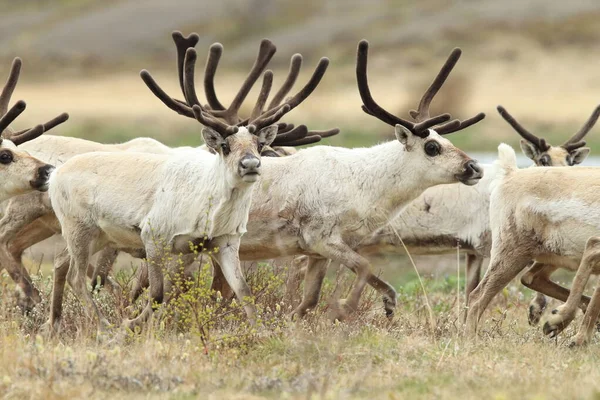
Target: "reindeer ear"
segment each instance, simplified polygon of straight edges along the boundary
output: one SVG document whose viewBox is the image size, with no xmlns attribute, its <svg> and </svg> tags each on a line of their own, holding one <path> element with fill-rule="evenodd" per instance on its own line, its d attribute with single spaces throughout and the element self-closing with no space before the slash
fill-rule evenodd
<svg viewBox="0 0 600 400">
<path fill-rule="evenodd" d="M 278 131 L 278 126 L 276 125 L 271 125 L 262 129 L 261 129 L 258 135 L 260 143 L 264 145 L 262 146 L 267 146 L 271 144 L 275 139 L 277 135 Z"/>
<path fill-rule="evenodd" d="M 395 124 L 395 134 L 397 139 L 404 145 L 406 145 L 409 137 L 413 134 L 412 133 L 411 131 L 405 127 L 399 124 Z"/>
<path fill-rule="evenodd" d="M 569 153 L 572 159 L 572 164 L 570 165 L 576 165 L 581 163 L 586 159 L 589 154 L 590 150 L 590 148 L 586 147 L 582 147 L 573 150 Z"/>
<path fill-rule="evenodd" d="M 226 143 L 225 139 L 216 131 L 209 127 L 203 127 L 202 132 L 203 137 L 206 144 L 210 148 L 218 152 L 220 149 L 223 143 Z"/>
<path fill-rule="evenodd" d="M 523 152 L 529 159 L 534 160 L 539 156 L 539 151 L 537 147 L 528 141 L 521 138 L 520 142 L 520 146 Z"/>
</svg>

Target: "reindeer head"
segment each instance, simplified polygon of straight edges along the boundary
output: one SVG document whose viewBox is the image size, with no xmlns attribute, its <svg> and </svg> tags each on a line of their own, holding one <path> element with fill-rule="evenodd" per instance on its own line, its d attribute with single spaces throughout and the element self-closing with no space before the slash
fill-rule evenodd
<svg viewBox="0 0 600 400">
<path fill-rule="evenodd" d="M 12 64 L 8 79 L 0 95 L 0 176 L 2 177 L 0 187 L 0 200 L 2 200 L 34 190 L 44 191 L 48 190 L 48 181 L 50 173 L 54 167 L 31 156 L 26 151 L 20 151 L 17 146 L 25 142 L 35 139 L 48 130 L 68 119 L 68 114 L 62 114 L 45 124 L 38 125 L 33 128 L 15 132 L 8 126 L 26 109 L 26 102 L 18 101 L 9 110 L 9 103 L 19 78 L 22 61 L 16 57 Z"/>
<path fill-rule="evenodd" d="M 214 87 L 214 75 L 224 48 L 218 43 L 211 45 L 205 69 L 204 86 L 208 104 L 203 107 L 197 97 L 194 82 L 194 74 L 197 55 L 194 47 L 200 37 L 196 34 L 185 37 L 179 32 L 173 32 L 173 38 L 177 47 L 179 82 L 185 101 L 178 100 L 170 97 L 161 89 L 146 70 L 141 71 L 141 77 L 153 93 L 167 106 L 180 114 L 196 119 L 204 126 L 202 133 L 207 146 L 221 157 L 227 165 L 230 172 L 244 182 L 253 183 L 260 174 L 260 153 L 273 143 L 291 145 L 298 145 L 315 142 L 321 139 L 321 131 L 310 135 L 305 125 L 295 127 L 291 124 L 277 123 L 284 115 L 297 106 L 308 97 L 320 82 L 329 64 L 328 59 L 322 58 L 309 81 L 298 93 L 281 104 L 284 97 L 291 89 L 298 74 L 299 63 L 292 58 L 292 66 L 287 79 L 266 110 L 264 109 L 272 87 L 273 73 L 265 68 L 277 49 L 269 40 L 262 40 L 257 58 L 249 74 L 227 109 L 218 99 Z M 249 117 L 245 119 L 239 117 L 238 112 L 243 102 L 254 84 L 264 71 L 263 83 L 256 103 Z M 322 132 L 322 136 L 336 134 L 338 129 Z"/>
<path fill-rule="evenodd" d="M 582 128 L 563 144 L 559 146 L 552 146 L 544 139 L 536 136 L 528 131 L 509 114 L 500 104 L 497 109 L 500 114 L 519 134 L 522 138 L 520 144 L 523 153 L 529 158 L 538 166 L 571 166 L 579 164 L 584 161 L 590 151 L 589 147 L 584 147 L 586 142 L 582 140 L 595 124 L 600 116 L 600 106 L 597 107 Z"/>
<path fill-rule="evenodd" d="M 446 114 L 430 117 L 429 112 L 429 106 L 436 93 L 441 87 L 461 55 L 460 49 L 454 49 L 438 75 L 422 97 L 417 110 L 411 110 L 410 114 L 415 122 L 407 121 L 388 112 L 376 103 L 370 92 L 367 75 L 368 41 L 362 40 L 358 46 L 356 71 L 358 87 L 363 103 L 363 111 L 395 127 L 396 138 L 404 145 L 403 149 L 411 160 L 411 165 L 426 172 L 425 177 L 429 183 L 434 184 L 453 183 L 459 181 L 467 185 L 475 185 L 483 175 L 482 169 L 476 161 L 470 158 L 463 152 L 442 136 L 464 129 L 482 120 L 486 116 L 482 113 L 464 121 L 452 120 L 450 114 Z"/>
</svg>

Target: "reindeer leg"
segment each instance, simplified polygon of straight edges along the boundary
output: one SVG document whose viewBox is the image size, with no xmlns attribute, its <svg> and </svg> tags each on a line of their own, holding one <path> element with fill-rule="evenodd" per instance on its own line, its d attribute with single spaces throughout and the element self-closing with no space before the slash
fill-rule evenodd
<svg viewBox="0 0 600 400">
<path fill-rule="evenodd" d="M 63 235 L 66 241 L 70 257 L 70 264 L 67 279 L 76 296 L 82 303 L 86 311 L 87 317 L 93 320 L 95 316 L 98 320 L 100 330 L 109 325 L 102 315 L 94 301 L 91 292 L 87 287 L 87 272 L 90 255 L 95 249 L 100 232 L 98 228 L 86 226 L 78 222 L 63 221 Z"/>
<path fill-rule="evenodd" d="M 530 325 L 537 325 L 547 304 L 546 295 L 566 303 L 570 293 L 569 290 L 553 282 L 548 278 L 558 267 L 535 262 L 532 266 L 521 278 L 521 283 L 527 287 L 538 292 L 530 304 L 528 317 Z M 580 308 L 584 311 L 591 300 L 588 296 L 582 295 L 581 298 Z"/>
<path fill-rule="evenodd" d="M 594 331 L 600 312 L 600 285 L 598 285 L 595 290 L 591 300 L 588 306 L 579 329 L 575 337 L 571 343 L 570 347 L 583 345 L 589 343 Z"/>
<path fill-rule="evenodd" d="M 132 320 L 126 319 L 122 324 L 124 328 L 134 331 L 136 327 L 140 327 L 144 325 L 153 314 L 155 305 L 162 304 L 164 297 L 164 281 L 163 268 L 169 268 L 163 264 L 164 249 L 156 245 L 152 239 L 149 240 L 143 240 L 146 244 L 146 255 L 147 261 L 141 265 L 146 265 L 146 271 L 149 284 L 149 298 L 146 307 L 142 310 L 141 314 Z M 142 233 L 142 237 L 146 236 Z"/>
<path fill-rule="evenodd" d="M 50 317 L 48 324 L 50 330 L 50 334 L 57 334 L 60 330 L 60 321 L 62 314 L 62 307 L 66 278 L 69 271 L 70 261 L 70 257 L 66 246 L 64 249 L 55 256 L 54 267 L 52 295 Z"/>
<path fill-rule="evenodd" d="M 591 274 L 594 268 L 600 260 L 600 237 L 592 237 L 587 241 L 581 262 L 576 274 L 569 294 L 566 303 L 556 308 L 548 318 L 543 328 L 544 333 L 553 337 L 557 335 L 565 329 L 574 318 L 581 301 L 581 297 Z"/>
<path fill-rule="evenodd" d="M 469 295 L 468 307 L 465 330 L 465 334 L 470 337 L 474 337 L 477 332 L 477 326 L 484 312 L 491 301 L 512 279 L 516 277 L 521 270 L 527 266 L 531 259 L 530 256 L 517 253 L 514 249 L 518 248 L 517 246 L 509 247 L 511 246 L 502 247 L 492 253 L 492 258 L 488 269 L 483 279 L 473 292 Z"/>
<path fill-rule="evenodd" d="M 371 273 L 369 261 L 356 252 L 342 241 L 322 243 L 314 251 L 322 256 L 341 263 L 356 273 L 357 276 L 350 293 L 347 299 L 339 300 L 338 308 L 333 315 L 333 319 L 344 320 L 349 314 L 357 309 L 362 292 L 365 286 L 370 280 L 374 281 L 376 277 Z"/>
<path fill-rule="evenodd" d="M 21 255 L 23 250 L 33 244 L 46 238 L 42 235 L 42 239 L 37 239 L 35 228 L 25 229 L 35 220 L 52 212 L 50 206 L 43 201 L 43 193 L 32 193 L 9 200 L 4 216 L 0 220 L 0 268 L 5 268 L 11 277 L 17 284 L 26 298 L 19 302 L 27 309 L 31 308 L 42 300 L 39 293 L 32 283 L 28 273 L 21 262 Z M 38 223 L 34 227 L 41 227 Z"/>
<path fill-rule="evenodd" d="M 231 288 L 227 282 L 224 275 L 222 270 L 218 263 L 212 262 L 213 270 L 213 280 L 211 285 L 211 289 L 216 293 L 219 292 L 224 299 L 229 300 L 234 299 L 235 293 Z"/>
<path fill-rule="evenodd" d="M 466 271 L 467 283 L 465 287 L 465 294 L 467 302 L 471 292 L 477 287 L 480 281 L 481 277 L 481 271 L 484 258 L 476 254 L 467 254 L 466 259 Z"/>
<path fill-rule="evenodd" d="M 106 248 L 102 250 L 99 256 L 95 267 L 92 274 L 91 279 L 92 291 L 98 289 L 106 284 L 108 276 L 115 262 L 119 252 L 119 250 L 110 247 L 106 247 Z"/>
<path fill-rule="evenodd" d="M 243 275 L 239 258 L 240 235 L 225 235 L 220 237 L 215 238 L 211 243 L 214 247 L 218 247 L 219 251 L 213 254 L 213 259 L 220 267 L 227 282 L 232 288 L 245 310 L 247 317 L 252 325 L 255 321 L 256 309 L 252 301 L 252 293 Z"/>
<path fill-rule="evenodd" d="M 300 304 L 293 311 L 290 316 L 292 318 L 296 317 L 303 318 L 307 312 L 317 306 L 323 281 L 326 273 L 329 260 L 321 258 L 310 257 L 309 256 L 304 278 L 304 287 L 303 298 Z"/>
</svg>

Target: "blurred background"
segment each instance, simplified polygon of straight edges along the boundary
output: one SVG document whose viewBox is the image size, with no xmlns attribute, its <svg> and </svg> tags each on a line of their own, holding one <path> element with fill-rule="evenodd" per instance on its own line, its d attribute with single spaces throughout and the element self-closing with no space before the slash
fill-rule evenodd
<svg viewBox="0 0 600 400">
<path fill-rule="evenodd" d="M 200 125 L 167 109 L 146 87 L 138 76 L 142 68 L 148 69 L 171 95 L 179 97 L 172 30 L 200 33 L 198 75 L 203 73 L 204 58 L 211 43 L 221 41 L 225 49 L 216 78 L 217 91 L 228 102 L 254 61 L 260 38 L 270 38 L 279 48 L 269 67 L 275 70 L 275 86 L 286 76 L 290 56 L 298 51 L 306 58 L 298 85 L 306 81 L 320 57 L 329 56 L 332 65 L 313 96 L 290 114 L 288 120 L 318 129 L 340 126 L 342 133 L 329 141 L 336 145 L 350 146 L 369 145 L 393 137 L 391 128 L 361 112 L 354 71 L 356 45 L 362 37 L 371 41 L 369 75 L 374 97 L 390 111 L 407 116 L 454 46 L 463 48 L 463 56 L 433 104 L 433 110 L 467 118 L 483 110 L 489 118 L 466 131 L 451 136 L 451 140 L 472 153 L 493 152 L 501 140 L 517 146 L 519 138 L 498 115 L 494 107 L 500 103 L 530 130 L 560 144 L 580 127 L 600 101 L 600 23 L 600 2 L 593 0 L 552 1 L 544 0 L 468 0 L 458 1 L 436 0 L 340 0 L 318 1 L 264 0 L 18 0 L 0 0 L 0 78 L 4 80 L 14 56 L 23 58 L 24 66 L 15 98 L 27 100 L 29 108 L 19 123 L 25 125 L 45 120 L 64 110 L 71 114 L 71 120 L 53 133 L 83 137 L 104 142 L 116 142 L 139 136 L 151 136 L 170 145 L 200 145 Z M 592 131 L 588 141 L 593 147 L 600 142 L 600 133 Z M 247 98 L 247 110 L 255 98 L 256 90 Z"/>
</svg>

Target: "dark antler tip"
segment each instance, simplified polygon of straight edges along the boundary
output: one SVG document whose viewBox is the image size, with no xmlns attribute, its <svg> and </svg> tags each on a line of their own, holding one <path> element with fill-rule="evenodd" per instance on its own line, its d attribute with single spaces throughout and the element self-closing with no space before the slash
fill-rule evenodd
<svg viewBox="0 0 600 400">
<path fill-rule="evenodd" d="M 294 63 L 301 62 L 303 58 L 302 54 L 296 53 L 292 56 L 292 63 Z"/>
<path fill-rule="evenodd" d="M 368 50 L 369 44 L 369 43 L 366 39 L 362 39 L 359 43 L 358 47 L 360 51 L 361 50 Z"/>
<path fill-rule="evenodd" d="M 475 117 L 476 119 L 480 119 L 481 120 L 485 118 L 486 116 L 486 114 L 482 112 L 478 113 Z"/>
<path fill-rule="evenodd" d="M 451 53 L 452 55 L 456 55 L 460 56 L 462 53 L 462 49 L 457 47 L 453 49 Z"/>
<path fill-rule="evenodd" d="M 223 45 L 221 43 L 215 42 L 217 43 L 212 44 L 209 49 L 211 53 L 222 53 L 223 49 Z"/>
<path fill-rule="evenodd" d="M 19 68 L 22 64 L 22 59 L 19 57 L 15 57 L 13 60 L 13 66 L 18 66 Z"/>
<path fill-rule="evenodd" d="M 16 103 L 15 103 L 14 107 L 19 110 L 24 110 L 26 107 L 26 102 L 22 100 L 20 100 Z"/>
<path fill-rule="evenodd" d="M 181 31 L 180 31 L 177 30 L 172 32 L 172 37 L 175 41 L 176 37 L 177 39 L 182 38 L 183 38 L 183 35 Z"/>
<path fill-rule="evenodd" d="M 271 70 L 267 70 L 264 72 L 264 76 L 265 78 L 269 77 L 267 78 L 272 78 L 273 76 L 273 71 Z"/>
<path fill-rule="evenodd" d="M 186 57 L 194 57 L 194 59 L 197 55 L 197 53 L 195 49 L 196 48 L 191 47 L 186 49 Z"/>
<path fill-rule="evenodd" d="M 70 117 L 70 115 L 66 112 L 61 114 L 57 117 L 57 121 L 58 120 L 62 122 L 63 122 L 67 121 Z"/>
<path fill-rule="evenodd" d="M 247 127 L 247 131 L 252 134 L 256 131 L 256 126 L 254 125 L 248 125 Z M 236 127 L 236 131 L 237 133 L 237 129 Z"/>
<path fill-rule="evenodd" d="M 319 62 L 319 66 L 328 66 L 330 62 L 329 58 L 325 57 L 322 57 Z"/>
<path fill-rule="evenodd" d="M 497 107 L 497 111 L 501 114 L 502 114 L 506 113 L 506 109 L 503 106 L 499 105 Z"/>
<path fill-rule="evenodd" d="M 142 69 L 140 72 L 140 76 L 144 79 L 145 77 L 149 77 L 150 75 L 149 71 L 145 69 Z"/>
</svg>

